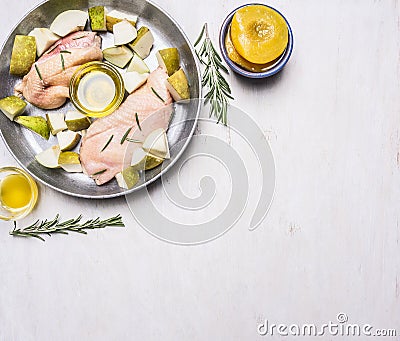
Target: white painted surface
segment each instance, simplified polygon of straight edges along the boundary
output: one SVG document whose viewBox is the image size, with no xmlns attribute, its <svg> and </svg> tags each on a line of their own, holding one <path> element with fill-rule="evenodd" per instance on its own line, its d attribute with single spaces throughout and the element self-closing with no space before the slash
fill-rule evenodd
<svg viewBox="0 0 400 341">
<path fill-rule="evenodd" d="M 377 328 L 396 328 L 400 335 L 400 265 L 399 248 L 400 156 L 400 70 L 399 65 L 400 37 L 399 1 L 269 1 L 286 15 L 294 31 L 295 47 L 292 57 L 284 72 L 271 80 L 251 81 L 229 75 L 236 105 L 250 113 L 264 130 L 274 152 L 277 171 L 277 185 L 275 199 L 266 220 L 255 232 L 247 232 L 245 220 L 217 241 L 196 247 L 180 247 L 161 242 L 142 230 L 131 216 L 124 200 L 90 201 L 67 197 L 40 185 L 40 201 L 33 215 L 22 222 L 27 223 L 37 218 L 49 218 L 60 212 L 67 218 L 83 213 L 88 217 L 122 214 L 128 228 L 92 231 L 87 235 L 54 236 L 44 244 L 34 240 L 14 239 L 8 235 L 9 223 L 0 222 L 0 340 L 257 340 L 257 322 L 267 317 L 271 323 L 325 323 L 336 320 L 338 312 L 348 313 L 350 323 L 368 323 Z M 177 20 L 193 42 L 205 21 L 209 22 L 212 37 L 216 43 L 219 28 L 226 14 L 244 2 L 238 1 L 174 1 L 158 0 L 159 4 Z M 0 44 L 4 41 L 11 28 L 37 0 L 8 1 L 0 0 L 3 9 L 0 24 Z M 1 141 L 1 165 L 17 165 Z M 184 185 L 190 188 L 191 182 L 189 178 Z M 343 339 L 326 336 L 322 339 Z"/>
</svg>

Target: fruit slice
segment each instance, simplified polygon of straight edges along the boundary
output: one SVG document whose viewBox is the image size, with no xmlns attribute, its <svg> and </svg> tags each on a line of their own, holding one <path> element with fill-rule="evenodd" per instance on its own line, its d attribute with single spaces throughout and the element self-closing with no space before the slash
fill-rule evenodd
<svg viewBox="0 0 400 341">
<path fill-rule="evenodd" d="M 79 154 L 75 152 L 67 151 L 59 153 L 58 163 L 62 169 L 63 168 L 66 171 L 72 173 L 78 173 L 82 172 L 82 167 L 79 158 Z"/>
<path fill-rule="evenodd" d="M 60 37 L 47 28 L 34 28 L 29 34 L 29 36 L 31 36 L 35 37 L 36 41 L 36 51 L 38 58 L 53 45 L 56 41 L 60 39 Z"/>
<path fill-rule="evenodd" d="M 35 156 L 35 159 L 43 166 L 47 168 L 58 168 L 60 167 L 58 161 L 58 160 L 60 153 L 60 149 L 58 145 L 54 145 L 48 149 L 43 151 Z"/>
<path fill-rule="evenodd" d="M 107 30 L 112 32 L 113 31 L 113 27 L 116 23 L 120 22 L 125 19 L 130 22 L 133 26 L 135 26 L 138 18 L 138 16 L 136 15 L 124 13 L 116 10 L 113 10 L 106 14 L 106 21 Z"/>
<path fill-rule="evenodd" d="M 68 130 L 66 131 L 62 131 L 57 134 L 57 138 L 59 146 L 62 152 L 63 151 L 68 151 L 72 149 L 77 145 L 80 140 L 81 136 L 79 133 Z"/>
<path fill-rule="evenodd" d="M 131 72 L 135 71 L 142 74 L 143 73 L 150 73 L 150 70 L 144 61 L 136 54 L 135 53 L 127 69 L 127 72 Z"/>
<path fill-rule="evenodd" d="M 113 47 L 107 48 L 103 51 L 103 55 L 106 60 L 120 68 L 124 68 L 127 64 L 132 58 L 133 54 L 131 50 L 125 46 L 119 46 L 117 47 Z"/>
<path fill-rule="evenodd" d="M 137 33 L 136 29 L 130 22 L 126 20 L 122 20 L 122 21 L 114 25 L 113 29 L 114 37 L 114 44 L 117 45 L 122 45 L 127 44 L 131 42 L 137 37 Z"/>
<path fill-rule="evenodd" d="M 121 75 L 124 81 L 124 84 L 126 91 L 130 94 L 144 84 L 147 80 L 149 76 L 149 73 L 145 73 L 141 74 L 137 72 L 133 71 L 135 72 L 127 72 Z"/>
<path fill-rule="evenodd" d="M 160 67 L 161 67 L 166 70 L 169 76 L 170 76 L 180 69 L 180 59 L 179 52 L 177 48 L 166 48 L 168 49 L 159 50 L 156 55 Z"/>
<path fill-rule="evenodd" d="M 65 122 L 67 126 L 68 129 L 72 131 L 80 131 L 86 129 L 90 126 L 91 122 L 89 118 L 83 114 L 77 111 L 68 111 L 65 118 Z"/>
<path fill-rule="evenodd" d="M 231 26 L 231 37 L 234 47 L 241 56 L 250 62 L 260 64 L 264 64 L 272 61 L 280 56 L 284 51 L 288 43 L 288 29 L 284 18 L 276 11 L 264 5 L 250 5 L 241 8 L 234 14 Z"/>
<path fill-rule="evenodd" d="M 230 29 L 229 29 L 225 37 L 225 45 L 228 56 L 230 60 L 247 70 L 253 72 L 263 72 L 267 70 L 277 62 L 277 58 L 271 62 L 263 64 L 258 64 L 252 63 L 242 57 L 236 50 L 232 42 L 231 37 Z"/>
<path fill-rule="evenodd" d="M 131 162 L 131 166 L 138 170 L 147 170 L 152 169 L 156 167 L 161 164 L 164 160 L 164 159 L 158 157 L 146 152 L 141 148 L 136 148 L 133 153 Z"/>
<path fill-rule="evenodd" d="M 106 11 L 104 7 L 105 6 L 96 6 L 88 9 L 89 18 L 90 20 L 90 24 L 92 31 L 105 31 L 107 30 L 106 25 Z"/>
<path fill-rule="evenodd" d="M 68 129 L 68 128 L 64 120 L 64 114 L 62 113 L 47 113 L 46 116 L 47 122 L 49 127 L 52 134 L 52 135 L 56 135 L 59 132 Z"/>
<path fill-rule="evenodd" d="M 160 128 L 155 130 L 148 135 L 144 141 L 142 146 L 143 150 L 159 158 L 166 159 L 170 158 L 169 148 L 168 143 L 166 132 L 163 128 Z"/>
<path fill-rule="evenodd" d="M 149 54 L 154 42 L 154 38 L 151 32 L 147 27 L 143 26 L 137 31 L 137 37 L 133 42 L 129 44 L 129 46 L 134 52 L 138 54 L 140 58 L 145 59 Z"/>
<path fill-rule="evenodd" d="M 23 76 L 27 74 L 30 70 L 36 58 L 36 41 L 35 37 L 29 36 L 20 35 L 16 35 L 14 41 L 11 58 L 10 65 L 10 74 L 18 76 Z"/>
<path fill-rule="evenodd" d="M 130 189 L 134 187 L 137 183 L 139 179 L 139 174 L 137 170 L 133 167 L 129 167 L 123 170 L 123 171 L 116 174 L 115 177 L 119 186 L 120 187 L 126 189 Z"/>
<path fill-rule="evenodd" d="M 0 100 L 0 109 L 10 120 L 14 120 L 15 117 L 20 116 L 24 112 L 27 105 L 27 103 L 18 97 L 16 96 L 10 96 Z"/>
<path fill-rule="evenodd" d="M 166 86 L 174 100 L 177 101 L 186 100 L 190 98 L 190 93 L 188 81 L 186 76 L 183 70 L 181 68 L 166 80 Z"/>
<path fill-rule="evenodd" d="M 62 37 L 66 36 L 70 33 L 83 30 L 85 26 L 88 19 L 88 13 L 84 11 L 78 10 L 68 10 L 61 13 L 55 18 L 50 27 L 50 30 L 54 33 Z"/>
<path fill-rule="evenodd" d="M 14 121 L 21 125 L 38 134 L 47 140 L 49 139 L 50 134 L 50 130 L 48 126 L 47 121 L 43 117 L 37 116 L 18 116 Z"/>
</svg>

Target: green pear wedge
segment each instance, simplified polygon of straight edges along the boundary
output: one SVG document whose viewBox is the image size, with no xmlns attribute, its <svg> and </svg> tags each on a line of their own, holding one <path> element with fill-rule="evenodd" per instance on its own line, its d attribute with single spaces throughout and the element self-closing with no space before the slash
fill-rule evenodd
<svg viewBox="0 0 400 341">
<path fill-rule="evenodd" d="M 120 187 L 126 189 L 130 189 L 136 185 L 139 180 L 139 174 L 137 170 L 133 167 L 132 166 L 125 169 L 121 172 L 117 174 L 116 175 L 115 177 L 119 186 Z"/>
<path fill-rule="evenodd" d="M 105 31 L 107 30 L 106 25 L 106 12 L 104 6 L 96 6 L 88 9 L 89 18 L 90 20 L 90 24 L 92 31 Z"/>
<path fill-rule="evenodd" d="M 168 75 L 169 76 L 173 75 L 175 72 L 179 70 L 180 66 L 180 59 L 179 52 L 177 48 L 165 48 L 167 49 L 160 50 L 157 52 L 156 57 L 158 61 L 160 67 L 161 67 L 167 71 Z"/>
<path fill-rule="evenodd" d="M 10 65 L 10 74 L 18 76 L 23 76 L 27 74 L 30 70 L 32 66 L 36 59 L 36 50 L 37 52 L 36 43 L 36 39 L 32 36 L 16 35 L 14 41 L 11 58 Z"/>
<path fill-rule="evenodd" d="M 82 172 L 82 169 L 78 153 L 69 151 L 64 151 L 59 154 L 58 163 L 61 168 L 70 173 L 78 173 Z"/>
<path fill-rule="evenodd" d="M 48 140 L 50 135 L 50 129 L 48 125 L 46 120 L 42 117 L 38 116 L 18 116 L 15 120 L 17 123 L 42 136 L 44 139 Z"/>
<path fill-rule="evenodd" d="M 0 109 L 10 120 L 14 120 L 15 118 L 16 117 L 22 115 L 25 110 L 27 103 L 18 97 L 16 96 L 10 96 L 0 100 Z"/>
<path fill-rule="evenodd" d="M 166 84 L 166 85 L 168 89 L 175 101 L 177 101 L 186 100 L 190 98 L 190 93 L 188 81 L 186 76 L 183 70 L 181 69 L 180 69 L 167 79 Z"/>
</svg>

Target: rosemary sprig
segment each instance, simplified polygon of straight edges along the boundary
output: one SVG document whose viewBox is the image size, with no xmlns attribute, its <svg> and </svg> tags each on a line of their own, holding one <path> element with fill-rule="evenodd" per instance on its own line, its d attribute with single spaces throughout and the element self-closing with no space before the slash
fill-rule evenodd
<svg viewBox="0 0 400 341">
<path fill-rule="evenodd" d="M 60 53 L 62 68 L 64 71 L 65 69 L 65 63 L 64 58 L 62 53 Z"/>
<path fill-rule="evenodd" d="M 36 63 L 35 64 L 34 63 L 35 67 L 37 73 L 40 80 L 43 81 L 43 79 L 39 69 Z"/>
<path fill-rule="evenodd" d="M 102 169 L 104 170 L 101 170 L 91 175 L 93 176 L 102 174 L 108 170 L 106 169 Z"/>
<path fill-rule="evenodd" d="M 139 122 L 138 114 L 136 111 L 135 116 L 136 122 L 140 131 L 142 131 L 142 129 Z"/>
<path fill-rule="evenodd" d="M 163 102 L 165 103 L 165 101 L 157 92 L 152 86 L 151 89 L 156 96 Z"/>
<path fill-rule="evenodd" d="M 199 36 L 194 45 L 195 47 L 202 42 L 196 53 L 200 61 L 205 67 L 202 79 L 202 86 L 207 88 L 208 90 L 205 96 L 205 103 L 210 103 L 210 118 L 213 114 L 217 118 L 218 122 L 222 122 L 225 126 L 227 123 L 227 117 L 228 99 L 234 99 L 231 95 L 231 90 L 228 83 L 222 74 L 221 70 L 228 74 L 229 72 L 227 68 L 222 63 L 222 59 L 213 45 L 209 36 L 207 23 L 205 23 Z"/>
<path fill-rule="evenodd" d="M 58 213 L 52 221 L 45 220 L 40 222 L 39 220 L 27 227 L 22 229 L 17 229 L 15 224 L 13 231 L 12 229 L 9 233 L 10 235 L 22 237 L 33 237 L 45 241 L 45 239 L 40 235 L 45 234 L 51 236 L 51 234 L 67 234 L 72 231 L 77 233 L 88 234 L 85 230 L 92 229 L 97 229 L 104 228 L 108 226 L 125 226 L 120 215 L 115 216 L 105 220 L 101 220 L 99 218 L 88 220 L 84 223 L 81 223 L 82 215 L 78 216 L 76 219 L 72 219 L 62 222 L 59 221 L 59 217 Z"/>
<path fill-rule="evenodd" d="M 111 135 L 107 142 L 100 152 L 103 152 L 108 146 L 112 140 L 114 136 L 115 135 Z"/>
</svg>

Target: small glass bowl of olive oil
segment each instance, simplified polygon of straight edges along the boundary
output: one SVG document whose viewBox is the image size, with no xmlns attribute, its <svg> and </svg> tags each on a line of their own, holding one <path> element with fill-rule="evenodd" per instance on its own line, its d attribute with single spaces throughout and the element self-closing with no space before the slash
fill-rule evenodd
<svg viewBox="0 0 400 341">
<path fill-rule="evenodd" d="M 0 170 L 0 219 L 5 220 L 15 220 L 23 218 L 31 212 L 37 202 L 38 190 L 36 183 L 28 173 L 21 169 L 14 167 L 2 167 Z"/>
<path fill-rule="evenodd" d="M 101 117 L 109 115 L 117 109 L 123 100 L 125 92 L 123 80 L 119 71 L 109 63 L 95 61 L 84 64 L 76 70 L 71 79 L 69 87 L 70 98 L 75 107 L 81 112 L 91 117 Z"/>
</svg>

